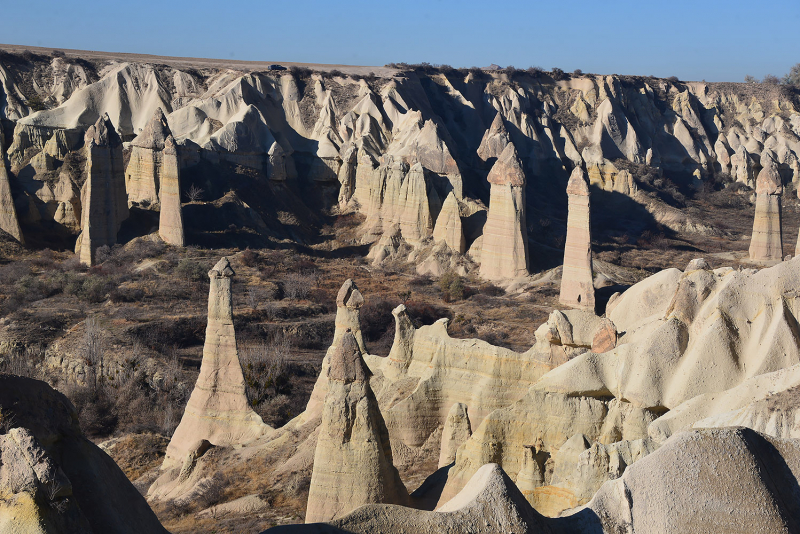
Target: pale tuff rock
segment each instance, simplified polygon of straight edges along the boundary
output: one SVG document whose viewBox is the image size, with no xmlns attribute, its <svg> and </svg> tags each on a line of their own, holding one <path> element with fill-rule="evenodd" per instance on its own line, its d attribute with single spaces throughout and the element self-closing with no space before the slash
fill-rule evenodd
<svg viewBox="0 0 800 534">
<path fill-rule="evenodd" d="M 111 458 L 81 433 L 76 412 L 69 400 L 43 382 L 10 375 L 0 375 L 0 409 L 3 423 L 0 430 L 0 532 L 18 534 L 87 533 L 110 532 L 129 534 L 145 532 L 157 534 L 166 533 L 147 503 Z"/>
<path fill-rule="evenodd" d="M 286 153 L 279 143 L 274 141 L 267 152 L 268 159 L 267 166 L 267 175 L 269 179 L 279 182 L 286 180 L 288 174 L 286 161 L 287 157 Z"/>
<path fill-rule="evenodd" d="M 433 237 L 435 242 L 443 242 L 451 249 L 456 252 L 463 254 L 466 250 L 466 246 L 460 214 L 458 202 L 452 190 L 448 195 L 443 205 L 435 224 L 433 232 Z"/>
<path fill-rule="evenodd" d="M 684 271 L 685 272 L 702 269 L 705 270 L 711 270 L 710 266 L 707 261 L 703 258 L 697 258 L 690 261 Z"/>
<path fill-rule="evenodd" d="M 528 249 L 527 228 L 525 212 L 525 175 L 513 144 L 509 144 L 495 163 L 488 176 L 488 180 L 491 185 L 489 210 L 483 233 L 483 248 L 481 254 L 480 274 L 484 279 L 495 280 L 519 277 L 528 275 Z"/>
<path fill-rule="evenodd" d="M 650 424 L 648 434 L 654 440 L 660 443 L 680 432 L 695 428 L 705 428 L 731 426 L 745 426 L 774 437 L 783 439 L 800 438 L 800 414 L 796 414 L 798 406 L 792 399 L 800 386 L 800 364 L 773 372 L 757 375 L 726 391 L 699 395 L 685 402 Z"/>
<path fill-rule="evenodd" d="M 535 489 L 545 485 L 544 468 L 544 464 L 547 455 L 540 452 L 535 445 L 524 445 L 522 465 L 519 471 L 515 482 L 517 487 L 526 499 L 533 505 L 535 501 Z"/>
<path fill-rule="evenodd" d="M 53 192 L 57 206 L 54 215 L 54 221 L 63 226 L 76 233 L 80 232 L 81 218 L 81 214 L 80 191 L 70 177 L 64 172 L 59 175 L 59 180 Z"/>
<path fill-rule="evenodd" d="M 12 198 L 5 157 L 5 152 L 3 148 L 2 135 L 0 133 L 0 230 L 4 231 L 21 243 L 25 242 L 20 227 L 13 198 Z"/>
<path fill-rule="evenodd" d="M 342 516 L 365 504 L 376 503 L 407 504 L 408 494 L 393 463 L 389 435 L 368 380 L 371 374 L 363 360 L 357 343 L 351 332 L 346 332 L 330 356 L 328 371 L 328 392 L 325 398 L 309 493 L 306 522 L 328 521 Z"/>
<path fill-rule="evenodd" d="M 757 260 L 779 260 L 783 257 L 782 250 L 781 205 L 781 196 L 783 189 L 780 175 L 773 160 L 765 156 L 762 160 L 763 169 L 759 172 L 756 184 L 756 208 L 751 243 L 749 251 L 750 259 Z"/>
<path fill-rule="evenodd" d="M 354 194 L 356 182 L 356 170 L 358 158 L 358 150 L 356 146 L 351 144 L 346 149 L 342 158 L 342 165 L 339 170 L 338 177 L 340 184 L 340 189 L 338 199 L 340 209 L 345 209 Z"/>
<path fill-rule="evenodd" d="M 429 534 L 435 532 L 474 532 L 480 534 L 500 532 L 549 532 L 555 534 L 601 533 L 606 534 L 659 534 L 665 532 L 700 534 L 711 532 L 745 532 L 759 534 L 794 531 L 796 512 L 797 481 L 800 476 L 800 447 L 796 441 L 770 438 L 748 429 L 734 428 L 686 432 L 676 436 L 660 448 L 633 464 L 617 479 L 606 482 L 588 504 L 562 517 L 546 518 L 532 508 L 499 465 L 490 463 L 481 467 L 458 495 L 433 513 L 385 505 L 366 506 L 341 519 L 328 524 L 275 527 L 267 532 L 277 534 L 346 533 L 359 534 L 402 531 L 408 534 Z M 604 464 L 603 452 L 599 449 L 596 454 L 586 454 L 587 461 L 597 458 Z M 609 453 L 609 466 L 612 470 L 615 461 Z"/>
<path fill-rule="evenodd" d="M 747 150 L 743 145 L 739 145 L 736 149 L 734 154 L 731 158 L 731 174 L 737 182 L 743 183 L 752 188 L 755 184 L 751 158 Z"/>
<path fill-rule="evenodd" d="M 346 532 L 357 534 L 380 532 L 404 532 L 408 534 L 453 533 L 469 532 L 476 534 L 492 534 L 500 532 L 545 532 L 547 519 L 538 514 L 526 501 L 513 482 L 497 464 L 487 464 L 476 473 L 464 490 L 437 511 L 424 511 L 395 506 L 373 504 L 364 506 L 341 519 L 326 523 L 306 525 L 290 525 L 275 527 L 267 532 L 278 534 L 307 533 L 342 534 Z"/>
<path fill-rule="evenodd" d="M 81 231 L 76 244 L 76 250 L 81 262 L 87 265 L 93 265 L 95 260 L 95 251 L 102 246 L 111 246 L 116 244 L 117 234 L 122 223 L 129 215 L 123 167 L 122 143 L 109 119 L 105 115 L 87 130 L 85 138 L 86 162 L 86 179 L 81 194 L 82 216 Z"/>
<path fill-rule="evenodd" d="M 423 240 L 431 236 L 433 229 L 433 221 L 426 182 L 422 165 L 418 163 L 411 167 L 405 179 L 402 184 L 395 208 L 395 215 L 391 218 L 399 224 L 401 233 L 404 239 L 411 244 L 418 244 Z"/>
<path fill-rule="evenodd" d="M 456 452 L 459 446 L 466 442 L 472 434 L 467 405 L 459 402 L 454 404 L 451 408 L 445 421 L 441 442 L 439 462 L 438 466 L 441 467 L 448 465 L 454 462 L 456 458 Z"/>
<path fill-rule="evenodd" d="M 749 532 L 761 534 L 792 531 L 794 527 L 796 492 L 796 481 L 800 473 L 800 452 L 797 441 L 786 441 L 769 438 L 748 429 L 721 429 L 688 432 L 677 435 L 658 450 L 629 467 L 620 479 L 605 484 L 586 507 L 602 518 L 605 532 L 614 532 L 613 525 L 628 529 L 615 531 L 634 532 L 629 525 L 636 525 L 635 533 L 679 532 L 694 534 L 709 532 Z M 786 482 L 776 483 L 774 477 Z"/>
<path fill-rule="evenodd" d="M 223 257 L 209 273 L 210 283 L 207 330 L 200 373 L 182 418 L 168 446 L 163 469 L 181 464 L 199 441 L 206 440 L 214 446 L 229 446 L 247 443 L 265 435 L 272 430 L 252 409 L 247 401 L 244 378 L 239 360 L 233 323 L 232 306 L 231 279 L 234 273 L 227 259 Z"/>
<path fill-rule="evenodd" d="M 490 127 L 484 134 L 477 152 L 478 155 L 484 162 L 491 158 L 498 158 L 506 147 L 511 141 L 508 133 L 505 128 L 502 115 L 499 111 L 495 117 Z"/>
<path fill-rule="evenodd" d="M 160 204 L 159 235 L 166 243 L 177 246 L 184 246 L 184 233 L 181 202 L 180 198 L 181 194 L 180 167 L 176 144 L 172 135 L 167 135 L 161 157 L 160 186 L 159 192 Z"/>
<path fill-rule="evenodd" d="M 571 175 L 567 188 L 569 206 L 566 241 L 560 295 L 559 300 L 563 305 L 594 310 L 595 303 L 592 266 L 589 189 L 584 170 L 576 166 Z"/>
<path fill-rule="evenodd" d="M 130 159 L 125 174 L 129 205 L 142 205 L 146 207 L 153 206 L 157 207 L 160 201 L 159 193 L 163 172 L 173 172 L 164 168 L 164 151 L 166 140 L 171 134 L 167 121 L 161 108 L 157 108 L 154 114 L 143 130 L 131 143 Z"/>
<path fill-rule="evenodd" d="M 576 309 L 564 311 L 554 310 L 550 315 L 547 322 L 542 324 L 535 332 L 536 345 L 534 349 L 541 354 L 548 354 L 551 362 L 555 364 L 561 364 L 572 358 L 589 350 L 596 353 L 606 352 L 614 348 L 617 343 L 617 331 L 612 321 L 607 318 L 596 316 L 593 311 Z"/>
</svg>

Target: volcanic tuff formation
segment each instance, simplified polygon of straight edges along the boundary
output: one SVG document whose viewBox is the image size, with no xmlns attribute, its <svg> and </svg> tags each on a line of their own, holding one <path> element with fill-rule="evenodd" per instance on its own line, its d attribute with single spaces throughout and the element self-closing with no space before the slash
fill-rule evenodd
<svg viewBox="0 0 800 534">
<path fill-rule="evenodd" d="M 87 130 L 85 138 L 86 162 L 86 179 L 81 194 L 82 214 L 81 231 L 76 244 L 76 250 L 81 262 L 87 265 L 94 265 L 96 250 L 101 247 L 114 245 L 122 222 L 129 216 L 123 169 L 122 142 L 106 114 Z"/>
<path fill-rule="evenodd" d="M 795 531 L 800 493 L 797 483 L 800 472 L 800 442 L 768 437 L 749 429 L 736 428 L 686 432 L 672 438 L 659 449 L 628 468 L 619 479 L 606 482 L 588 504 L 556 519 L 544 517 L 530 506 L 521 492 L 497 464 L 486 464 L 479 469 L 458 495 L 433 513 L 388 505 L 367 505 L 340 519 L 327 524 L 277 527 L 266 531 L 272 533 L 360 533 L 402 531 L 407 533 L 460 532 L 492 533 L 499 532 L 549 532 L 555 534 L 654 534 L 668 532 L 695 534 L 710 532 L 749 532 L 761 534 Z"/>
<path fill-rule="evenodd" d="M 159 194 L 160 206 L 159 235 L 166 243 L 177 246 L 184 246 L 184 230 L 181 203 L 181 189 L 179 160 L 176 143 L 170 134 L 166 139 L 162 155 L 162 163 L 160 175 Z"/>
<path fill-rule="evenodd" d="M 144 129 L 131 143 L 130 159 L 125 173 L 128 201 L 130 205 L 159 206 L 159 192 L 164 163 L 163 153 L 167 139 L 171 134 L 167 121 L 160 106 L 148 122 Z"/>
<path fill-rule="evenodd" d="M 393 463 L 389 435 L 369 383 L 370 372 L 363 360 L 355 338 L 349 330 L 340 339 L 330 356 L 328 371 L 327 394 L 325 398 L 315 456 L 305 522 L 328 521 L 342 516 L 364 504 L 376 503 L 407 504 L 408 494 Z"/>
<path fill-rule="evenodd" d="M 766 151 L 762 158 L 763 169 L 759 172 L 756 182 L 756 209 L 749 253 L 752 260 L 782 260 L 781 195 L 783 191 L 782 182 L 776 164 Z"/>
<path fill-rule="evenodd" d="M 751 186 L 767 160 L 773 160 L 783 183 L 800 180 L 800 119 L 791 90 L 782 86 L 755 88 L 750 84 L 713 84 L 612 76 L 569 76 L 556 80 L 547 75 L 500 72 L 469 73 L 408 71 L 373 80 L 279 72 L 258 73 L 208 67 L 200 72 L 133 62 L 77 62 L 68 58 L 34 59 L 35 69 L 20 69 L 25 61 L 0 65 L 2 81 L 0 118 L 15 123 L 9 155 L 12 188 L 20 221 L 44 233 L 52 220 L 65 235 L 78 233 L 82 206 L 74 190 L 84 182 L 69 163 L 71 153 L 80 148 L 82 132 L 107 113 L 124 141 L 132 141 L 128 184 L 132 203 L 160 203 L 159 142 L 155 149 L 143 140 L 161 138 L 154 127 L 167 121 L 177 146 L 181 171 L 203 176 L 227 164 L 282 189 L 259 197 L 282 202 L 290 191 L 301 192 L 297 214 L 332 208 L 363 214 L 368 220 L 357 232 L 363 243 L 376 243 L 372 261 L 398 260 L 414 262 L 426 273 L 455 268 L 468 272 L 479 265 L 484 247 L 489 247 L 487 277 L 499 278 L 525 275 L 525 227 L 515 237 L 508 273 L 497 274 L 496 251 L 484 234 L 496 236 L 499 208 L 519 214 L 540 202 L 539 194 L 553 207 L 561 206 L 568 172 L 577 167 L 585 168 L 590 184 L 604 191 L 625 195 L 644 207 L 656 221 L 677 232 L 714 232 L 685 213 L 639 191 L 636 179 L 649 171 L 683 184 L 717 180 L 726 173 Z M 452 192 L 458 202 L 468 257 L 459 262 L 430 253 L 429 245 L 443 202 Z M 523 175 L 531 187 L 530 198 L 487 195 L 486 168 L 513 143 Z M 251 225 L 259 235 L 298 238 L 279 220 L 284 210 L 251 210 L 268 219 Z M 19 87 L 30 87 L 51 108 L 33 114 L 25 102 L 32 97 Z M 212 181 L 205 183 L 206 200 L 216 200 L 228 190 Z M 486 227 L 486 199 L 493 196 L 496 208 Z M 615 195 L 602 195 L 594 201 L 598 210 Z M 548 218 L 530 217 L 531 227 Z"/>
<path fill-rule="evenodd" d="M 0 133 L 0 229 L 6 232 L 21 243 L 25 242 L 19 224 L 10 187 L 6 164 L 5 151 L 3 146 L 2 133 Z"/>
<path fill-rule="evenodd" d="M 144 499 L 112 459 L 81 434 L 75 409 L 66 397 L 50 388 L 46 383 L 16 376 L 0 375 L 0 531 L 15 534 L 79 534 L 109 532 L 124 534 L 145 533 L 166 533 Z"/>
<path fill-rule="evenodd" d="M 452 190 L 448 195 L 444 203 L 437 219 L 433 232 L 433 239 L 437 242 L 443 242 L 452 250 L 459 253 L 465 253 L 466 246 L 460 214 L 458 202 Z"/>
<path fill-rule="evenodd" d="M 527 228 L 525 212 L 525 175 L 514 145 L 509 143 L 494 164 L 488 176 L 491 189 L 488 216 L 484 227 L 480 274 L 486 279 L 495 280 L 524 276 L 528 274 L 528 249 Z"/>
<path fill-rule="evenodd" d="M 243 444 L 265 435 L 272 430 L 252 409 L 247 401 L 244 378 L 239 360 L 233 323 L 232 306 L 231 279 L 235 275 L 226 257 L 222 258 L 209 273 L 210 283 L 208 311 L 208 321 L 200 373 L 180 423 L 171 439 L 164 462 L 163 469 L 178 465 L 201 446 L 203 441 L 216 446 Z"/>
<path fill-rule="evenodd" d="M 583 169 L 576 167 L 572 173 L 567 188 L 567 192 L 569 201 L 566 243 L 562 275 L 561 290 L 559 299 L 562 304 L 594 310 L 595 302 L 592 266 L 590 215 L 590 203 L 588 183 Z"/>
</svg>

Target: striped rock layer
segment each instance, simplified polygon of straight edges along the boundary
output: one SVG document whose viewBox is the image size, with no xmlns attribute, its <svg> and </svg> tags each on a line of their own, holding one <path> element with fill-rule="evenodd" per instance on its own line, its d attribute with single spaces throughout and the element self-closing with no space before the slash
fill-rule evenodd
<svg viewBox="0 0 800 534">
<path fill-rule="evenodd" d="M 528 260 L 527 229 L 525 211 L 525 175 L 513 144 L 508 144 L 487 177 L 491 185 L 489 211 L 484 228 L 480 272 L 482 278 L 494 280 L 519 277 L 528 275 Z"/>
<path fill-rule="evenodd" d="M 771 158 L 765 157 L 763 161 L 763 169 L 759 172 L 756 184 L 756 205 L 753 230 L 749 252 L 750 258 L 754 260 L 782 260 L 781 200 L 782 186 L 780 174 Z"/>
<path fill-rule="evenodd" d="M 573 171 L 568 184 L 567 191 L 569 205 L 566 242 L 559 302 L 568 306 L 590 309 L 594 309 L 595 301 L 592 271 L 591 236 L 590 219 L 590 203 L 588 183 L 584 172 L 580 167 L 576 167 Z"/>
</svg>

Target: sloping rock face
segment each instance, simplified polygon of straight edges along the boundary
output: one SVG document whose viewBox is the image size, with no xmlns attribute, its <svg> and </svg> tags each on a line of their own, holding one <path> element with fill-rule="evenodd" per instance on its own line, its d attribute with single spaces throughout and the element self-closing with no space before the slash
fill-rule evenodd
<svg viewBox="0 0 800 534">
<path fill-rule="evenodd" d="M 159 189 L 160 206 L 159 227 L 159 235 L 166 243 L 177 246 L 184 246 L 184 232 L 181 202 L 181 188 L 179 159 L 175 142 L 170 134 L 166 139 L 162 155 Z"/>
<path fill-rule="evenodd" d="M 342 516 L 364 504 L 374 503 L 407 504 L 408 494 L 392 461 L 392 451 L 387 430 L 376 399 L 369 385 L 370 372 L 363 360 L 356 340 L 350 332 L 346 332 L 330 355 L 328 371 L 328 391 L 322 411 L 322 421 L 319 432 L 306 514 L 306 522 L 328 521 Z"/>
<path fill-rule="evenodd" d="M 759 173 L 756 182 L 756 209 L 749 253 L 752 260 L 781 260 L 783 256 L 782 251 L 781 206 L 781 196 L 783 189 L 780 175 L 773 160 L 766 156 L 763 160 L 763 168 Z"/>
<path fill-rule="evenodd" d="M 497 280 L 528 275 L 528 249 L 527 228 L 525 212 L 525 175 L 514 145 L 508 144 L 489 173 L 488 180 L 491 185 L 489 210 L 483 234 L 483 248 L 481 254 L 480 274 L 484 279 Z"/>
<path fill-rule="evenodd" d="M 733 428 L 687 432 L 677 435 L 656 451 L 629 467 L 619 479 L 606 482 L 587 505 L 558 518 L 545 518 L 532 509 L 519 490 L 497 464 L 488 464 L 480 468 L 457 496 L 434 512 L 424 512 L 396 506 L 368 505 L 339 520 L 324 524 L 277 527 L 266 531 L 272 533 L 362 533 L 399 531 L 424 534 L 439 532 L 546 532 L 556 534 L 654 534 L 668 532 L 695 534 L 710 532 L 751 532 L 755 533 L 790 532 L 795 531 L 798 512 L 800 465 L 800 442 L 766 437 L 750 429 Z"/>
<path fill-rule="evenodd" d="M 590 215 L 590 204 L 588 183 L 584 171 L 577 166 L 571 174 L 567 189 L 569 205 L 566 242 L 559 302 L 569 306 L 594 310 L 595 303 L 592 266 Z"/>
<path fill-rule="evenodd" d="M 437 242 L 443 242 L 453 251 L 463 254 L 466 250 L 466 246 L 460 214 L 458 202 L 453 192 L 450 192 L 447 197 L 438 216 L 433 232 L 433 239 Z"/>
<path fill-rule="evenodd" d="M 350 332 L 346 332 L 331 355 L 328 370 L 328 392 L 325 399 L 316 450 L 305 522 L 326 521 L 340 517 L 362 505 L 374 503 L 407 504 L 408 494 L 393 463 L 389 436 L 375 397 L 369 385 L 370 372 L 363 360 L 356 339 Z"/>
<path fill-rule="evenodd" d="M 125 171 L 126 186 L 128 195 L 128 202 L 132 205 L 153 206 L 157 208 L 160 202 L 159 195 L 163 171 L 164 159 L 163 153 L 166 141 L 171 134 L 167 121 L 161 108 L 157 108 L 153 116 L 142 131 L 131 143 L 131 150 L 130 159 Z"/>
<path fill-rule="evenodd" d="M 442 435 L 440 456 L 439 459 L 439 468 L 448 465 L 455 461 L 457 449 L 471 436 L 472 432 L 469 418 L 467 405 L 463 403 L 455 403 L 450 410 L 444 425 L 444 429 Z"/>
<path fill-rule="evenodd" d="M 223 257 L 209 273 L 210 283 L 207 330 L 200 372 L 180 423 L 170 441 L 162 469 L 179 465 L 196 449 L 199 442 L 205 441 L 216 446 L 227 446 L 247 443 L 272 431 L 251 408 L 246 398 L 244 378 L 239 360 L 233 323 L 231 281 L 234 273 L 227 259 Z"/>
<path fill-rule="evenodd" d="M 760 271 L 736 271 L 728 269 L 665 270 L 631 287 L 619 298 L 609 315 L 617 330 L 624 333 L 611 351 L 581 353 L 542 377 L 519 402 L 488 415 L 460 451 L 442 496 L 443 502 L 456 493 L 476 470 L 487 462 L 498 462 L 509 472 L 518 473 L 523 465 L 525 446 L 535 439 L 542 439 L 540 450 L 546 453 L 569 474 L 577 468 L 579 454 L 569 459 L 560 451 L 568 439 L 580 434 L 590 443 L 607 445 L 651 439 L 662 441 L 674 431 L 689 428 L 699 420 L 715 414 L 692 408 L 678 422 L 666 424 L 685 410 L 681 404 L 701 395 L 714 396 L 762 375 L 797 365 L 800 361 L 795 323 L 800 315 L 796 286 L 800 281 L 794 259 Z M 551 515 L 586 502 L 591 492 L 591 480 L 603 479 L 587 471 L 584 475 L 568 475 L 561 481 L 545 476 L 544 485 L 536 489 L 533 501 L 539 509 Z M 537 329 L 537 341 L 593 337 L 585 333 L 576 335 L 554 318 L 549 327 Z M 715 405 L 708 397 L 694 402 L 709 408 Z M 778 424 L 764 421 L 758 429 L 778 428 Z M 730 403 L 732 410 L 745 405 Z M 632 454 L 623 464 L 638 457 Z M 638 445 L 640 452 L 649 450 Z"/>
<path fill-rule="evenodd" d="M 96 250 L 103 246 L 114 246 L 122 222 L 129 216 L 123 169 L 122 143 L 109 119 L 106 115 L 88 129 L 85 138 L 86 160 L 86 179 L 81 194 L 82 213 L 81 232 L 76 243 L 76 250 L 81 262 L 87 265 L 94 265 Z"/>
<path fill-rule="evenodd" d="M 0 499 L 0 532 L 39 534 L 75 534 L 108 532 L 123 533 L 166 533 L 144 499 L 110 457 L 81 434 L 74 408 L 66 398 L 43 382 L 9 375 L 0 375 Z"/>
<path fill-rule="evenodd" d="M 499 158 L 511 140 L 509 135 L 505 128 L 502 114 L 498 112 L 493 120 L 491 125 L 482 138 L 481 143 L 477 151 L 478 155 L 484 162 L 491 158 Z"/>
<path fill-rule="evenodd" d="M 5 151 L 3 145 L 2 135 L 0 133 L 0 229 L 4 231 L 21 243 L 25 242 L 22 234 L 17 216 L 13 198 L 11 194 L 10 184 L 6 164 Z"/>
</svg>

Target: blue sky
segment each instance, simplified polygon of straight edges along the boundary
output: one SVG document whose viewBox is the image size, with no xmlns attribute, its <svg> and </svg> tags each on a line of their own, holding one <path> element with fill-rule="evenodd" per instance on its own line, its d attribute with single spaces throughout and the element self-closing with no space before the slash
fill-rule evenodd
<svg viewBox="0 0 800 534">
<path fill-rule="evenodd" d="M 460 1 L 444 0 L 380 2 L 296 0 L 292 2 L 238 0 L 176 2 L 150 0 L 85 2 L 1 0 L 0 43 L 183 56 L 254 60 L 381 65 L 394 61 L 444 63 L 459 67 L 498 65 L 557 67 L 569 72 L 580 67 L 584 72 L 669 76 L 688 80 L 741 81 L 747 73 L 760 78 L 767 74 L 784 75 L 800 58 L 800 0 L 757 2 L 707 0 L 654 2 L 650 0 L 562 1 Z"/>
</svg>

